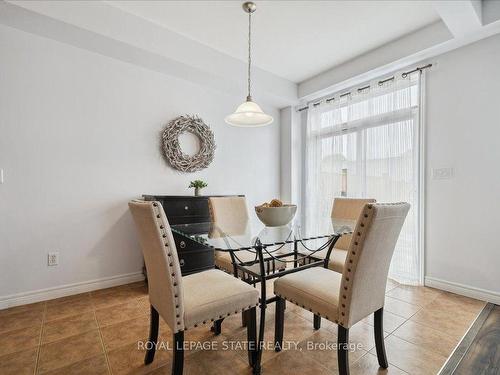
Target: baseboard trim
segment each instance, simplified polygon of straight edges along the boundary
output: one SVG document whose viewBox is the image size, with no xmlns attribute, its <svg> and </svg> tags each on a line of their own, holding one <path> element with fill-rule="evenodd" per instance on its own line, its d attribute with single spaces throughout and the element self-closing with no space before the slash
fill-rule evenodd
<svg viewBox="0 0 500 375">
<path fill-rule="evenodd" d="M 91 291 L 125 284 L 144 280 L 144 276 L 142 272 L 136 272 L 127 274 L 91 280 L 83 282 L 68 284 L 60 286 L 4 296 L 0 296 L 0 310 L 16 306 L 43 301 Z"/>
<path fill-rule="evenodd" d="M 468 297 L 496 304 L 500 304 L 500 293 L 495 292 L 483 289 L 473 287 L 432 277 L 425 277 L 425 285 L 431 287 L 442 290 L 454 293 Z"/>
</svg>

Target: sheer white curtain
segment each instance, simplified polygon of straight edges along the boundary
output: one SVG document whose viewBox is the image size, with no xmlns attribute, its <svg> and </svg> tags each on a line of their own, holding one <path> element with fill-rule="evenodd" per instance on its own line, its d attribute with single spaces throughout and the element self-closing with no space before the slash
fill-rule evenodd
<svg viewBox="0 0 500 375">
<path fill-rule="evenodd" d="M 421 84 L 423 77 L 418 72 L 404 79 L 400 78 L 380 84 L 376 82 L 371 83 L 369 88 L 354 91 L 348 95 L 336 95 L 333 100 L 310 106 L 308 112 L 305 153 L 304 206 L 306 226 L 314 225 L 315 218 L 326 217 L 330 215 L 333 199 L 340 196 L 374 198 L 379 202 L 390 202 L 405 201 L 411 203 L 412 207 L 399 239 L 390 269 L 390 277 L 400 282 L 414 285 L 422 283 L 420 247 L 420 140 Z"/>
</svg>

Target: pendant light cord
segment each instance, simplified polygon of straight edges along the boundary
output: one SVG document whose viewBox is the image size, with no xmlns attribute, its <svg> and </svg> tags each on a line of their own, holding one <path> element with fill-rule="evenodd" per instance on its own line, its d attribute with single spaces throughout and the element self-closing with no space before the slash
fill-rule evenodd
<svg viewBox="0 0 500 375">
<path fill-rule="evenodd" d="M 247 101 L 251 101 L 252 100 L 251 93 L 251 17 L 252 13 L 251 12 L 247 14 L 249 14 L 248 31 L 248 72 L 247 88 L 248 90 Z"/>
</svg>

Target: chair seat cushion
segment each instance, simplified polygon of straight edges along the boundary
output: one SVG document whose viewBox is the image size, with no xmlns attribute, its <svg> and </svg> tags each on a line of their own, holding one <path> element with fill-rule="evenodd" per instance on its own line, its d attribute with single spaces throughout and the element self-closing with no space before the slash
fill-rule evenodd
<svg viewBox="0 0 500 375">
<path fill-rule="evenodd" d="M 194 327 L 195 325 L 202 324 L 233 314 L 238 313 L 245 309 L 256 306 L 259 300 L 259 293 L 257 289 L 234 277 L 222 271 L 216 269 L 193 274 L 183 277 L 184 297 L 184 320 L 186 329 Z"/>
<path fill-rule="evenodd" d="M 215 263 L 217 267 L 229 273 L 233 274 L 233 267 L 230 252 L 226 251 L 215 251 Z M 234 252 L 240 261 L 245 262 L 252 261 L 256 259 L 256 253 L 245 250 Z M 282 270 L 286 268 L 286 263 L 281 261 L 277 260 L 274 265 L 274 270 Z M 247 267 L 252 271 L 260 275 L 260 267 L 259 262 L 255 264 Z M 272 262 L 265 262 L 265 268 L 266 273 L 273 271 L 273 266 Z M 281 253 L 279 251 L 273 254 L 273 255 Z M 242 277 L 241 272 L 239 272 L 239 277 Z M 264 257 L 266 258 L 266 253 L 264 253 Z"/>
<path fill-rule="evenodd" d="M 340 289 L 342 274 L 320 267 L 313 267 L 298 272 L 286 275 L 278 279 L 274 283 L 274 293 L 279 296 L 302 307 L 322 316 L 329 320 L 334 321 L 338 319 L 338 309 Z"/>
</svg>

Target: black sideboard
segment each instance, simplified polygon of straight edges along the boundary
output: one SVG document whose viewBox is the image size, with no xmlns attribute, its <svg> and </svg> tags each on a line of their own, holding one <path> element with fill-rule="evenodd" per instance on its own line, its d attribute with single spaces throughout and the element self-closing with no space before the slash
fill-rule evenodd
<svg viewBox="0 0 500 375">
<path fill-rule="evenodd" d="M 144 199 L 149 201 L 153 200 L 161 203 L 170 224 L 208 223 L 211 221 L 208 203 L 208 199 L 212 196 L 183 196 L 161 195 L 143 195 Z M 173 232 L 173 236 L 177 249 L 181 270 L 183 276 L 210 269 L 215 268 L 213 249 Z"/>
</svg>

